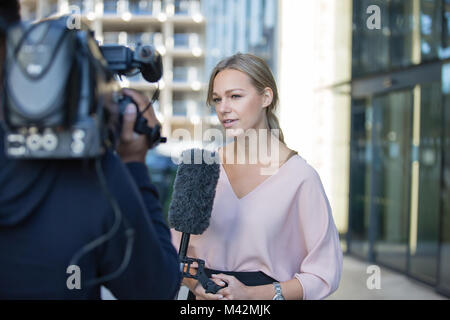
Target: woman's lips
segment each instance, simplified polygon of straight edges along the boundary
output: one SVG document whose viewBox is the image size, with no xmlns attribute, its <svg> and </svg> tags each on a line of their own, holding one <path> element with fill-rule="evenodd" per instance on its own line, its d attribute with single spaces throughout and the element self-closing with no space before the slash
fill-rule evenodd
<svg viewBox="0 0 450 320">
<path fill-rule="evenodd" d="M 228 120 L 223 122 L 225 128 L 228 128 L 234 125 L 238 120 L 236 119 L 234 120 Z"/>
</svg>

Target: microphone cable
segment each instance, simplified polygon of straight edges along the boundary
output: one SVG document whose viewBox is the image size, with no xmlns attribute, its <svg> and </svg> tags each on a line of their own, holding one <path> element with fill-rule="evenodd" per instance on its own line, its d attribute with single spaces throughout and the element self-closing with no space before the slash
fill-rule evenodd
<svg viewBox="0 0 450 320">
<path fill-rule="evenodd" d="M 119 229 L 122 220 L 125 228 L 125 234 L 127 238 L 127 242 L 124 257 L 120 266 L 117 270 L 105 276 L 87 281 L 85 285 L 88 287 L 97 285 L 111 280 L 119 276 L 127 267 L 130 261 L 135 237 L 135 232 L 126 218 L 123 214 L 117 201 L 109 191 L 101 163 L 101 157 L 95 159 L 95 163 L 96 171 L 101 188 L 105 196 L 113 209 L 115 216 L 115 220 L 112 227 L 109 231 L 81 248 L 71 259 L 70 265 L 77 265 L 77 263 L 81 258 L 83 256 L 109 240 L 116 234 Z"/>
</svg>

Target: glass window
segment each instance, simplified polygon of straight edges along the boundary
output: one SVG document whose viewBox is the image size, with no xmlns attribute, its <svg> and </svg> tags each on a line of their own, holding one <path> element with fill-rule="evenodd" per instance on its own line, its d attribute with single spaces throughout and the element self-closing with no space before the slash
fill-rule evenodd
<svg viewBox="0 0 450 320">
<path fill-rule="evenodd" d="M 85 11 L 85 7 L 84 9 L 83 2 L 85 1 L 81 0 L 70 0 L 69 2 L 69 6 L 77 7 L 80 11 L 80 13 L 84 13 Z"/>
<path fill-rule="evenodd" d="M 411 52 L 410 39 L 411 30 L 408 32 L 412 10 L 411 1 L 376 1 L 362 0 L 353 2 L 353 55 L 352 72 L 354 77 L 370 73 L 386 70 L 397 63 L 401 65 L 403 60 L 407 65 L 411 60 Z M 371 5 L 377 5 L 380 9 L 381 29 L 369 29 L 367 26 L 367 21 L 370 16 L 367 12 L 367 8 Z M 392 58 L 396 61 L 393 64 Z"/>
<path fill-rule="evenodd" d="M 388 8 L 388 25 L 381 30 L 387 39 L 389 48 L 389 57 L 388 66 L 391 68 L 396 68 L 411 65 L 413 62 L 413 52 L 415 43 L 413 41 L 414 19 L 416 19 L 413 10 L 414 10 L 413 1 L 395 0 L 397 1 L 390 1 Z"/>
<path fill-rule="evenodd" d="M 152 1 L 150 0 L 129 0 L 129 10 L 132 14 L 141 15 L 151 15 L 152 13 Z"/>
<path fill-rule="evenodd" d="M 175 33 L 174 36 L 174 47 L 177 48 L 189 48 L 189 40 L 190 34 L 186 33 Z"/>
<path fill-rule="evenodd" d="M 188 78 L 188 67 L 184 66 L 174 66 L 173 71 L 173 81 L 176 82 L 187 82 Z"/>
<path fill-rule="evenodd" d="M 442 28 L 443 34 L 443 40 L 442 49 L 440 55 L 441 58 L 449 58 L 450 56 L 450 0 L 444 0 L 443 3 L 444 6 L 443 11 L 443 24 Z"/>
<path fill-rule="evenodd" d="M 174 100 L 173 103 L 173 115 L 176 116 L 186 116 L 187 114 L 187 106 L 186 101 L 182 100 Z"/>
<path fill-rule="evenodd" d="M 421 53 L 423 61 L 430 60 L 437 58 L 439 54 L 441 48 L 442 20 L 442 8 L 441 1 L 427 0 L 421 0 L 420 20 L 421 42 Z"/>
<path fill-rule="evenodd" d="M 353 2 L 354 6 L 353 11 L 353 77 L 360 76 L 370 73 L 382 72 L 392 69 L 396 69 L 435 59 L 446 54 L 442 47 L 442 29 L 443 18 L 441 1 L 427 0 L 412 0 L 408 1 L 400 0 L 382 1 L 362 0 Z M 377 5 L 380 9 L 381 29 L 368 29 L 367 22 L 372 13 L 367 13 L 367 8 L 371 5 Z"/>
<path fill-rule="evenodd" d="M 115 0 L 105 0 L 103 1 L 104 13 L 107 14 L 116 14 L 117 12 L 117 1 Z"/>
<path fill-rule="evenodd" d="M 266 60 L 275 76 L 277 73 L 277 58 L 276 54 L 277 48 L 277 16 L 278 0 L 244 0 L 240 1 L 218 0 L 202 0 L 202 5 L 208 24 L 206 31 L 206 51 L 211 52 L 206 58 L 206 70 L 212 70 L 217 63 L 224 58 L 232 55 L 239 51 L 256 54 Z"/>
<path fill-rule="evenodd" d="M 174 2 L 175 8 L 175 14 L 178 15 L 185 15 L 189 14 L 190 1 L 182 0 L 175 0 L 175 4 Z"/>
</svg>

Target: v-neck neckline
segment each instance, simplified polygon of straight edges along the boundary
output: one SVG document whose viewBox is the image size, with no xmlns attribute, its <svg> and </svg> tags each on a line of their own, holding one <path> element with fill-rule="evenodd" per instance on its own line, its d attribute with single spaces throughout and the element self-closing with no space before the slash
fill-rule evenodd
<svg viewBox="0 0 450 320">
<path fill-rule="evenodd" d="M 297 152 L 290 157 L 278 168 L 276 172 L 265 179 L 250 191 L 240 198 L 237 195 L 228 177 L 228 175 L 222 163 L 220 164 L 220 168 L 223 170 L 227 183 L 231 190 L 234 197 L 238 202 L 242 201 L 249 196 L 254 193 L 264 185 L 265 185 L 267 181 L 273 179 L 274 176 L 279 175 L 280 170 L 288 164 L 294 157 L 298 155 Z"/>
</svg>

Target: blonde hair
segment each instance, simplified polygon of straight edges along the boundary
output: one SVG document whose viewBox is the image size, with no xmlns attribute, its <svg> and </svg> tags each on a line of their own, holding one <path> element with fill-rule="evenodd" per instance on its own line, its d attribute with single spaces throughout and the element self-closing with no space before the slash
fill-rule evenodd
<svg viewBox="0 0 450 320">
<path fill-rule="evenodd" d="M 269 129 L 277 129 L 279 133 L 278 138 L 284 144 L 284 136 L 280 127 L 278 118 L 275 113 L 279 100 L 277 86 L 273 75 L 267 63 L 260 57 L 250 54 L 238 53 L 220 61 L 213 70 L 210 77 L 206 103 L 210 106 L 214 105 L 212 96 L 213 90 L 213 82 L 218 73 L 227 69 L 231 69 L 243 72 L 251 79 L 252 83 L 260 94 L 263 94 L 265 88 L 269 87 L 273 93 L 273 98 L 271 104 L 266 109 L 266 115 L 269 127 Z"/>
</svg>

